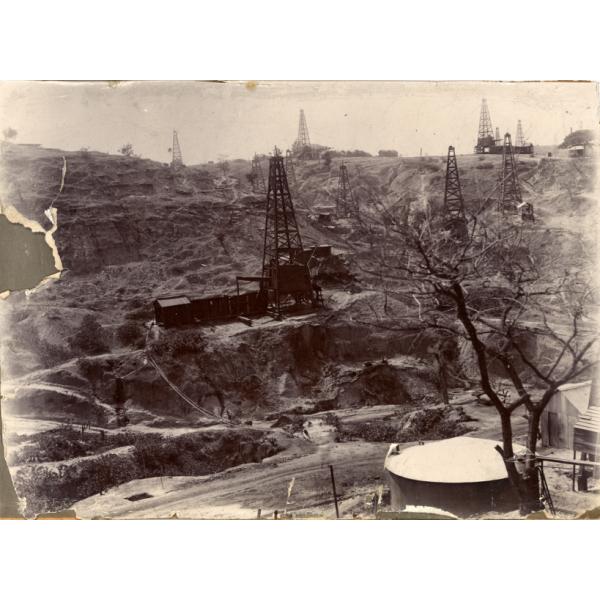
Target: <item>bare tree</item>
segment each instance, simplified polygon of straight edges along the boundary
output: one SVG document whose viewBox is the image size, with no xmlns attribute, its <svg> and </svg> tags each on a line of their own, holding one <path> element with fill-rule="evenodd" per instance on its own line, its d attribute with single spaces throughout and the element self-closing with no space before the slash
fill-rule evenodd
<svg viewBox="0 0 600 600">
<path fill-rule="evenodd" d="M 121 154 L 128 157 L 132 157 L 135 156 L 133 147 L 131 143 L 127 143 L 120 147 L 118 151 Z"/>
<path fill-rule="evenodd" d="M 448 223 L 443 215 L 413 214 L 411 220 L 379 203 L 370 228 L 376 235 L 377 252 L 363 253 L 358 265 L 375 290 L 380 288 L 385 280 L 385 293 L 396 298 L 399 309 L 393 320 L 393 328 L 399 331 L 434 334 L 441 340 L 454 340 L 471 349 L 476 372 L 483 392 L 497 411 L 501 424 L 503 442 L 498 448 L 506 464 L 508 474 L 518 493 L 523 515 L 540 508 L 539 475 L 535 459 L 541 415 L 559 386 L 589 374 L 598 335 L 589 312 L 593 305 L 591 264 L 582 257 L 573 257 L 568 266 L 558 238 L 544 230 L 499 217 L 484 206 L 467 221 Z M 526 456 L 516 457 L 513 445 L 513 421 L 520 406 L 524 409 L 528 422 Z M 441 395 L 447 399 L 447 371 L 443 353 L 435 351 L 439 366 Z"/>
</svg>

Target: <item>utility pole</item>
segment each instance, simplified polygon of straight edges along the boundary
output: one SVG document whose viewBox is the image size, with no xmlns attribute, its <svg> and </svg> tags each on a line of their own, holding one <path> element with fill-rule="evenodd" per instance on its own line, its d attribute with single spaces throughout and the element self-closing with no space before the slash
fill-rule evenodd
<svg viewBox="0 0 600 600">
<path fill-rule="evenodd" d="M 329 465 L 331 480 L 333 496 L 335 506 L 336 518 L 339 519 L 339 513 L 338 500 L 336 490 L 336 489 L 333 466 Z"/>
</svg>

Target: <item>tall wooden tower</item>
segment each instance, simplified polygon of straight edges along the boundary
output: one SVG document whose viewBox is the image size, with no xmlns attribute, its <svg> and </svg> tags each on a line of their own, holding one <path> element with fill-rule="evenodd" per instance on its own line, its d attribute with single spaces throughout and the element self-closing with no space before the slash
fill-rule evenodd
<svg viewBox="0 0 600 600">
<path fill-rule="evenodd" d="M 251 165 L 251 182 L 252 188 L 254 192 L 259 193 L 265 194 L 267 190 L 266 189 L 265 181 L 261 163 L 260 158 L 255 154 L 252 160 Z"/>
<path fill-rule="evenodd" d="M 172 156 L 171 166 L 175 168 L 183 166 L 182 154 L 179 142 L 178 137 L 177 131 L 173 130 Z"/>
<path fill-rule="evenodd" d="M 268 303 L 270 310 L 281 319 L 283 305 L 289 300 L 293 300 L 295 304 L 313 302 L 313 292 L 309 269 L 302 261 L 303 248 L 290 191 L 283 157 L 276 147 L 274 155 L 270 158 L 263 254 L 261 290 L 268 294 Z"/>
<path fill-rule="evenodd" d="M 462 191 L 454 146 L 449 146 L 448 150 L 444 198 L 444 208 L 447 221 L 460 221 L 465 222 L 466 218 Z"/>
<path fill-rule="evenodd" d="M 341 218 L 349 217 L 358 218 L 359 207 L 350 184 L 347 167 L 343 162 L 339 167 L 338 186 L 336 198 L 336 215 Z"/>
<path fill-rule="evenodd" d="M 510 133 L 504 135 L 503 154 L 503 159 L 501 181 L 501 191 L 498 209 L 503 215 L 520 213 L 522 220 L 527 221 L 535 221 L 534 216 L 533 205 L 527 202 L 523 202 L 521 190 L 518 178 L 517 168 L 512 145 Z"/>
</svg>

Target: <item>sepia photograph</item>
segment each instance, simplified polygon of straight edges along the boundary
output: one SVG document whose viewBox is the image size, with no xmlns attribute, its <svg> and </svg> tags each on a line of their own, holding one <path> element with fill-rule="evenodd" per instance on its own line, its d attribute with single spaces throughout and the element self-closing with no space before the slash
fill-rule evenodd
<svg viewBox="0 0 600 600">
<path fill-rule="evenodd" d="M 600 517 L 600 378 L 598 326 L 598 84 L 593 82 L 407 81 L 0 81 L 0 349 L 2 517 L 60 516 L 81 519 L 373 520 L 410 519 L 567 519 Z"/>
</svg>

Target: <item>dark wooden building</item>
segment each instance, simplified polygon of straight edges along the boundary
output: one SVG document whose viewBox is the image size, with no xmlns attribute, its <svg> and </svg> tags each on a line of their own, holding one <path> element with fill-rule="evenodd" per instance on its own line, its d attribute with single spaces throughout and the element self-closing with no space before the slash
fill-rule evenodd
<svg viewBox="0 0 600 600">
<path fill-rule="evenodd" d="M 154 301 L 155 319 L 158 324 L 168 327 L 173 326 L 190 324 L 194 322 L 192 307 L 192 303 L 187 296 L 177 296 L 173 297 L 159 298 Z"/>
</svg>

